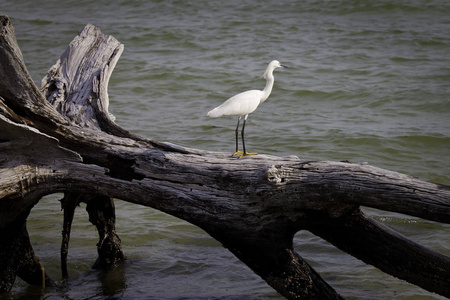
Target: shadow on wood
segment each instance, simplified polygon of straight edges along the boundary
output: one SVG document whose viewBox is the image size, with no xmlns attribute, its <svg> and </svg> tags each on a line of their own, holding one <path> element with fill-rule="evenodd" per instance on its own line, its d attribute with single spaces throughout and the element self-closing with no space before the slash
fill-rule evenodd
<svg viewBox="0 0 450 300">
<path fill-rule="evenodd" d="M 412 177 L 367 165 L 321 161 L 304 161 L 294 157 L 279 157 L 260 155 L 237 160 L 227 154 L 184 148 L 151 140 L 132 134 L 116 125 L 108 111 L 107 83 L 124 46 L 112 37 L 102 34 L 98 28 L 87 24 L 44 79 L 42 92 L 34 85 L 24 64 L 9 17 L 0 16 L 0 152 L 0 239 L 8 238 L 9 229 L 26 231 L 23 224 L 29 212 L 42 196 L 58 192 L 89 198 L 90 212 L 90 217 L 100 233 L 100 249 L 108 236 L 109 259 L 99 250 L 99 261 L 107 265 L 123 259 L 119 240 L 114 231 L 114 208 L 109 199 L 116 198 L 157 209 L 199 226 L 220 242 L 276 290 L 288 299 L 338 299 L 343 298 L 315 272 L 293 249 L 293 237 L 299 230 L 308 230 L 354 256 L 390 274 L 433 292 L 450 297 L 450 258 L 413 242 L 363 214 L 358 207 L 366 206 L 450 224 L 450 187 L 421 181 Z M 20 261 L 26 256 L 34 255 L 30 246 L 25 254 L 17 253 L 20 257 L 0 256 L 0 291 L 10 290 L 16 275 L 22 277 Z M 42 279 L 42 275 L 36 275 L 27 281 L 33 284 Z M 13 251 L 13 247 L 2 243 L 1 252 Z M 95 221 L 99 211 L 102 221 Z M 36 266 L 36 258 L 31 265 Z"/>
</svg>

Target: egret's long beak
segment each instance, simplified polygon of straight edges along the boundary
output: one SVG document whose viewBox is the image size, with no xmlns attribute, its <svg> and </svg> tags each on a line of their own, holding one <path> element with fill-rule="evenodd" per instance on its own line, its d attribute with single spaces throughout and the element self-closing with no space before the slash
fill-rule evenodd
<svg viewBox="0 0 450 300">
<path fill-rule="evenodd" d="M 280 66 L 284 68 L 288 68 L 288 66 L 280 64 Z"/>
</svg>

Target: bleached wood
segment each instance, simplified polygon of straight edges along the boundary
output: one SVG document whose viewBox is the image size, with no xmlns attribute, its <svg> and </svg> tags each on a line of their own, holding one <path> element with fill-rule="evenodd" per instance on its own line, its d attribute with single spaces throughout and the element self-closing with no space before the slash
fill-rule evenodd
<svg viewBox="0 0 450 300">
<path fill-rule="evenodd" d="M 107 93 L 108 83 L 113 70 L 124 48 L 124 46 L 111 36 L 107 36 L 101 33 L 100 29 L 90 24 L 88 24 L 70 44 L 59 60 L 50 69 L 42 81 L 41 88 L 45 93 L 46 98 L 56 109 L 60 113 L 73 124 L 98 129 L 102 129 L 97 120 L 99 114 L 114 121 L 115 117 L 108 113 L 109 102 L 109 98 Z"/>
</svg>

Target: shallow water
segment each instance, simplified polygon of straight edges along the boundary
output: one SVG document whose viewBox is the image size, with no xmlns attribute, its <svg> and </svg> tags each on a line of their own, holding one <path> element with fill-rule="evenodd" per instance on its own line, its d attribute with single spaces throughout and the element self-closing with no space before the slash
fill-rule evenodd
<svg viewBox="0 0 450 300">
<path fill-rule="evenodd" d="M 88 23 L 99 26 L 104 33 L 113 35 L 126 46 L 109 83 L 110 109 L 119 125 L 144 136 L 189 147 L 231 153 L 234 149 L 235 118 L 208 119 L 205 113 L 236 93 L 249 89 L 263 89 L 264 81 L 261 77 L 269 61 L 277 59 L 291 68 L 275 71 L 275 85 L 271 97 L 248 118 L 246 133 L 247 150 L 282 156 L 293 155 L 312 160 L 349 160 L 356 163 L 368 162 L 372 165 L 412 175 L 428 181 L 450 184 L 450 55 L 450 2 L 446 1 L 279 1 L 94 1 L 51 1 L 7 0 L 2 3 L 0 12 L 10 16 L 29 71 L 37 84 L 78 32 Z M 281 299 L 279 295 L 217 242 L 196 227 L 151 209 L 117 201 L 117 229 L 128 259 L 125 266 L 107 275 L 89 270 L 96 257 L 96 233 L 83 208 L 78 209 L 69 252 L 71 280 L 66 288 L 42 294 L 19 280 L 10 297 L 57 299 L 102 299 L 108 297 L 126 299 Z M 435 295 L 391 277 L 353 258 L 307 232 L 299 232 L 295 239 L 296 249 L 340 294 L 349 299 L 442 299 Z M 57 200 L 60 195 L 45 197 L 33 210 L 28 223 L 33 245 L 53 278 L 59 279 L 59 250 L 62 215 Z M 391 213 L 367 210 L 377 219 L 421 243 L 450 255 L 449 226 Z"/>
</svg>

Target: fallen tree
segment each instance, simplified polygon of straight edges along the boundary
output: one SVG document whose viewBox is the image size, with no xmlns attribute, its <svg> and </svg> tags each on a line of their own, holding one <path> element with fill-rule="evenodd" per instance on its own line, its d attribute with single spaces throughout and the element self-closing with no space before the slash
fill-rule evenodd
<svg viewBox="0 0 450 300">
<path fill-rule="evenodd" d="M 450 297 L 450 258 L 416 243 L 367 216 L 360 210 L 361 206 L 396 212 L 444 223 L 450 223 L 450 187 L 426 182 L 408 176 L 367 165 L 325 161 L 304 161 L 294 157 L 278 157 L 261 155 L 236 159 L 226 154 L 185 148 L 144 138 L 131 133 L 116 125 L 108 111 L 107 87 L 110 76 L 124 46 L 112 37 L 102 34 L 98 28 L 88 24 L 72 42 L 44 79 L 42 89 L 38 89 L 30 78 L 15 38 L 14 28 L 7 16 L 0 16 L 0 240 L 0 292 L 10 290 L 17 275 L 31 284 L 48 285 L 54 284 L 33 252 L 26 228 L 26 219 L 33 206 L 45 195 L 64 191 L 62 203 L 65 214 L 62 250 L 63 276 L 69 275 L 63 264 L 67 254 L 71 220 L 76 205 L 82 201 L 88 203 L 90 220 L 97 226 L 100 238 L 98 266 L 107 266 L 123 259 L 120 240 L 115 233 L 113 198 L 155 208 L 199 226 L 227 248 L 277 291 L 288 299 L 342 299 L 339 294 L 293 250 L 293 237 L 299 230 L 308 230 L 357 258 L 390 274 L 433 292 Z"/>
</svg>

